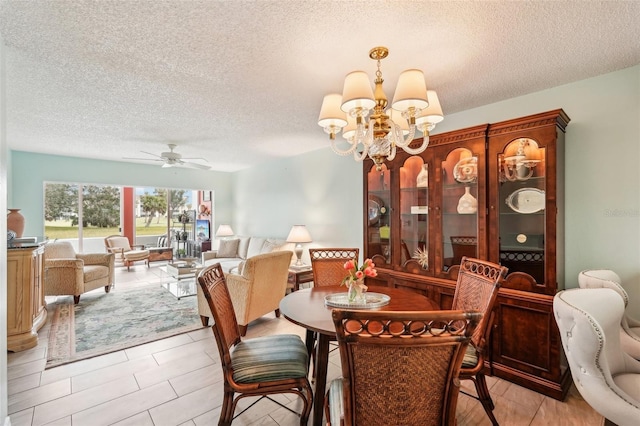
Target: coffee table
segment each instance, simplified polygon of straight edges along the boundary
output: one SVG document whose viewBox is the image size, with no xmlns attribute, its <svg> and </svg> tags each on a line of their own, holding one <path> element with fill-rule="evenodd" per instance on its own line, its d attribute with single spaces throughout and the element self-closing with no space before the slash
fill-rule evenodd
<svg viewBox="0 0 640 426">
<path fill-rule="evenodd" d="M 204 267 L 201 265 L 189 265 L 184 262 L 178 262 L 174 263 L 169 263 L 164 269 L 169 279 L 165 282 L 161 282 L 161 286 L 166 289 L 179 300 L 183 297 L 194 296 L 197 294 L 197 289 L 196 276 Z"/>
</svg>

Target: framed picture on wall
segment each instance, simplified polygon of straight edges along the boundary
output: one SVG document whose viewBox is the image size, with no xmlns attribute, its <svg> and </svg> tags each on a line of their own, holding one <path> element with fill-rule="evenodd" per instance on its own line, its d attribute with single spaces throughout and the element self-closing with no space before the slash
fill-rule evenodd
<svg viewBox="0 0 640 426">
<path fill-rule="evenodd" d="M 205 201 L 211 201 L 211 191 L 203 191 L 202 194 L 202 200 Z"/>
</svg>

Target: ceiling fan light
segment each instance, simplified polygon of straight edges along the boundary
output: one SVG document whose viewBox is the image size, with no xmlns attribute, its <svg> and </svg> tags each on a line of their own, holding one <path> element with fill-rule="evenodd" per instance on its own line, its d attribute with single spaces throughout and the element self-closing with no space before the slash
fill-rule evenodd
<svg viewBox="0 0 640 426">
<path fill-rule="evenodd" d="M 429 104 L 425 79 L 422 71 L 417 69 L 410 69 L 402 72 L 399 77 L 392 104 L 392 108 L 398 111 L 407 111 L 411 108 L 418 110 L 426 108 Z"/>
</svg>

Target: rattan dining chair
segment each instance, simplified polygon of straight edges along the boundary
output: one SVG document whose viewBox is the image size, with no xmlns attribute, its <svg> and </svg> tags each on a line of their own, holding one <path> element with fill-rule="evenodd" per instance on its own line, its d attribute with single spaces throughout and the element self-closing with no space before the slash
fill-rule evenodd
<svg viewBox="0 0 640 426">
<path fill-rule="evenodd" d="M 507 273 L 508 268 L 490 262 L 462 256 L 453 302 L 452 309 L 465 311 L 474 310 L 482 313 L 483 317 L 474 332 L 471 342 L 467 348 L 460 372 L 460 380 L 467 379 L 473 381 L 477 395 L 465 394 L 474 398 L 481 402 L 486 413 L 493 425 L 499 425 L 493 413 L 495 407 L 488 388 L 483 370 L 485 361 L 487 357 L 488 343 L 494 317 L 494 308 L 500 286 Z"/>
<path fill-rule="evenodd" d="M 330 425 L 402 425 L 411 426 L 456 425 L 456 408 L 459 391 L 458 376 L 466 349 L 475 328 L 483 315 L 479 312 L 445 311 L 394 312 L 365 310 L 355 311 L 333 310 L 332 314 L 340 349 L 342 372 L 342 378 L 332 381 L 325 399 L 325 413 Z"/>
<path fill-rule="evenodd" d="M 358 262 L 359 252 L 359 248 L 319 248 L 315 249 L 309 249 L 310 256 L 313 273 L 315 287 L 340 285 L 342 281 L 348 274 L 344 267 L 345 262 L 349 260 L 355 260 L 356 264 Z"/>
<path fill-rule="evenodd" d="M 241 398 L 258 396 L 265 397 L 290 411 L 295 412 L 288 407 L 268 396 L 272 394 L 292 393 L 300 397 L 304 405 L 300 415 L 300 426 L 307 425 L 313 399 L 313 394 L 308 377 L 308 356 L 306 347 L 299 336 L 290 334 L 265 336 L 251 339 L 242 339 L 233 306 L 221 266 L 217 263 L 202 270 L 197 277 L 213 316 L 214 322 L 212 328 L 219 352 L 223 372 L 224 388 L 223 402 L 218 425 L 230 425 L 236 417 L 243 413 L 246 409 L 234 416 L 237 403 Z"/>
<path fill-rule="evenodd" d="M 313 274 L 313 282 L 314 287 L 331 286 L 340 285 L 348 274 L 343 265 L 349 260 L 354 260 L 357 264 L 359 256 L 359 248 L 317 248 L 315 249 L 309 249 L 310 256 Z M 311 359 L 314 361 L 312 376 L 315 380 L 315 343 L 317 339 L 317 335 L 313 335 L 313 350 Z M 331 351 L 337 350 L 337 346 L 334 342 Z"/>
</svg>

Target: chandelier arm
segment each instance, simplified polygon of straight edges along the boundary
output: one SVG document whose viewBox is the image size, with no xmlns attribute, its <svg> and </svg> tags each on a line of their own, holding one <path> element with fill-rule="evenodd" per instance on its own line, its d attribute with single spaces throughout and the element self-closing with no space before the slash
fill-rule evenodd
<svg viewBox="0 0 640 426">
<path fill-rule="evenodd" d="M 368 145 L 364 144 L 363 145 L 363 149 L 361 153 L 360 153 L 356 150 L 354 150 L 353 155 L 355 160 L 359 162 L 363 161 L 367 156 L 368 154 Z"/>
<path fill-rule="evenodd" d="M 369 149 L 372 144 L 374 123 L 374 119 L 370 119 L 368 124 L 366 134 L 365 132 L 359 140 L 355 141 L 356 145 L 361 144 L 363 148 L 361 153 L 359 153 L 356 148 L 353 153 L 355 161 L 363 161 L 367 156 L 369 152 Z"/>
<path fill-rule="evenodd" d="M 331 147 L 334 153 L 343 156 L 349 155 L 354 152 L 357 146 L 357 144 L 352 141 L 348 141 L 351 145 L 349 149 L 343 150 L 337 147 L 335 138 L 334 140 L 331 140 Z"/>
<path fill-rule="evenodd" d="M 355 133 L 353 139 L 354 144 L 357 146 L 358 144 L 362 144 L 367 132 L 365 132 L 365 126 L 363 123 L 359 123 L 356 127 Z"/>
<path fill-rule="evenodd" d="M 410 148 L 409 146 L 403 147 L 404 151 L 412 155 L 416 155 L 422 153 L 427 147 L 429 143 L 429 136 L 428 132 L 424 134 L 422 144 L 417 148 Z"/>
<path fill-rule="evenodd" d="M 387 156 L 387 160 L 391 161 L 392 160 L 395 158 L 397 151 L 396 146 L 393 142 L 391 145 L 390 152 L 391 153 Z"/>
<path fill-rule="evenodd" d="M 395 128 L 394 134 L 396 145 L 404 149 L 406 147 L 412 142 L 415 136 L 416 126 L 414 125 L 410 125 L 408 134 L 405 140 L 404 136 L 403 138 L 401 127 L 394 123 L 394 130 Z"/>
</svg>

